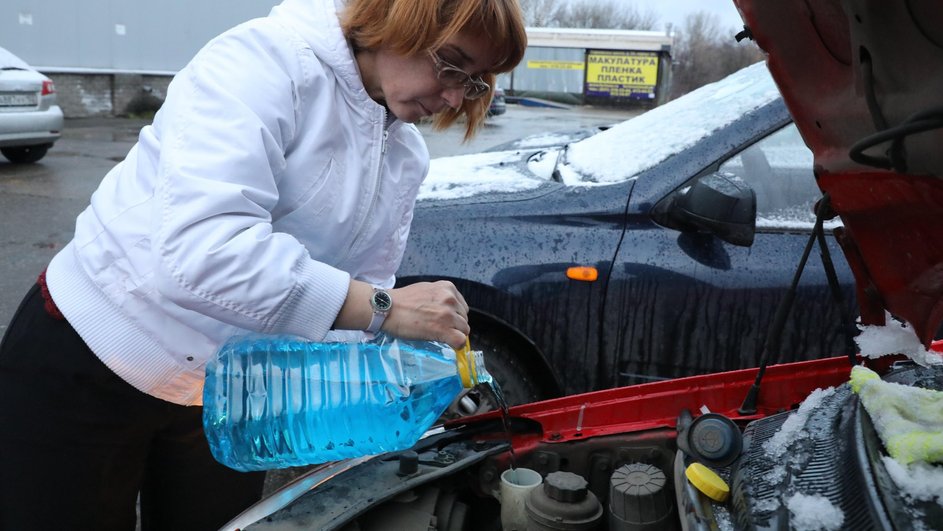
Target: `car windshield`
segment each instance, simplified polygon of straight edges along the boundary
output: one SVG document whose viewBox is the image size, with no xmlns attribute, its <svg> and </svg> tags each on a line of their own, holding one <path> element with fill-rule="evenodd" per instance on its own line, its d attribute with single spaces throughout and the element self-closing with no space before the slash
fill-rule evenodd
<svg viewBox="0 0 943 531">
<path fill-rule="evenodd" d="M 716 130 L 740 118 L 745 114 L 779 98 L 780 94 L 764 63 L 760 62 L 739 71 L 717 82 L 703 86 L 682 97 L 650 110 L 639 116 L 621 123 L 603 132 L 569 146 L 565 159 L 558 167 L 565 184 L 611 184 L 628 180 L 673 155 L 687 149 Z"/>
<path fill-rule="evenodd" d="M 30 69 L 27 63 L 3 48 L 0 48 L 0 69 L 22 69 L 26 70 Z"/>
</svg>

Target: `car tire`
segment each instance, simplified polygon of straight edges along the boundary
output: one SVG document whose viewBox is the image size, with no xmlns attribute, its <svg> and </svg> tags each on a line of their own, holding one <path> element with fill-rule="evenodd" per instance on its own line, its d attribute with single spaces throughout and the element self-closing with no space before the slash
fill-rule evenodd
<svg viewBox="0 0 943 531">
<path fill-rule="evenodd" d="M 470 337 L 471 350 L 482 351 L 487 371 L 497 383 L 509 406 L 524 404 L 550 398 L 542 390 L 510 346 L 511 342 L 500 334 L 489 331 L 483 333 L 473 330 Z M 490 392 L 475 388 L 466 391 L 460 399 L 453 404 L 446 413 L 446 419 L 477 414 L 497 409 L 498 405 Z"/>
<path fill-rule="evenodd" d="M 0 148 L 0 153 L 12 163 L 17 164 L 35 163 L 43 158 L 52 144 L 41 145 Z"/>
</svg>

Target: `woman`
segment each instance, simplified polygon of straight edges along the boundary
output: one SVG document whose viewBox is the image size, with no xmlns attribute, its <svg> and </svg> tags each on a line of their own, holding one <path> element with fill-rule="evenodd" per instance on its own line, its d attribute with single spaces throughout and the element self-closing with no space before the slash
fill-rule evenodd
<svg viewBox="0 0 943 531">
<path fill-rule="evenodd" d="M 267 17 L 242 24 L 210 42 L 172 81 L 165 104 L 124 161 L 109 172 L 77 220 L 74 238 L 54 259 L 14 316 L 0 349 L 0 529 L 133 529 L 136 498 L 140 490 L 143 529 L 215 529 L 260 497 L 263 476 L 228 470 L 211 459 L 202 430 L 200 405 L 204 364 L 226 338 L 249 332 L 298 335 L 317 340 L 380 330 L 399 337 L 436 340 L 461 347 L 469 331 L 466 303 L 449 282 L 424 283 L 391 290 L 408 233 L 416 194 L 428 168 L 428 153 L 414 122 L 430 115 L 442 127 L 464 118 L 468 138 L 484 119 L 495 74 L 511 70 L 521 59 L 527 41 L 516 0 L 350 0 L 344 8 L 329 0 L 286 0 Z"/>
</svg>

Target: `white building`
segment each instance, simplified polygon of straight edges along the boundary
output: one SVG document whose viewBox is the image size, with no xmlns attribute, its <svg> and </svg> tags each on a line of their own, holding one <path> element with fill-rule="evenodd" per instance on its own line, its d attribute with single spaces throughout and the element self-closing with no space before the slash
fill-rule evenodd
<svg viewBox="0 0 943 531">
<path fill-rule="evenodd" d="M 661 32 L 628 30 L 549 28 L 528 28 L 528 47 L 523 61 L 510 76 L 502 77 L 501 85 L 512 94 L 542 96 L 559 100 L 561 95 L 569 95 L 574 102 L 605 104 L 629 104 L 639 101 L 658 105 L 669 95 L 672 37 Z"/>
<path fill-rule="evenodd" d="M 161 101 L 171 78 L 207 41 L 228 28 L 252 18 L 266 15 L 280 0 L 159 0 L 146 2 L 130 0 L 21 0 L 0 2 L 0 44 L 49 76 L 57 83 L 60 104 L 68 117 L 132 113 L 140 101 Z M 528 28 L 530 44 L 523 62 L 511 75 L 503 76 L 499 83 L 513 95 L 533 96 L 582 103 L 624 104 L 639 100 L 659 104 L 668 93 L 671 38 L 659 32 Z"/>
<path fill-rule="evenodd" d="M 6 48 L 52 78 L 57 85 L 59 103 L 68 117 L 127 113 L 142 98 L 162 99 L 169 81 L 206 42 L 226 29 L 249 19 L 266 15 L 280 0 L 154 0 L 145 2 L 132 0 L 5 0 L 0 3 L 0 47 Z"/>
</svg>

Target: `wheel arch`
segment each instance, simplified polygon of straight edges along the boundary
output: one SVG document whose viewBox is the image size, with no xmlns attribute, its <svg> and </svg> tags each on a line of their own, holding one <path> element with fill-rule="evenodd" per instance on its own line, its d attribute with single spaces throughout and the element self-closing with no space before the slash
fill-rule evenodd
<svg viewBox="0 0 943 531">
<path fill-rule="evenodd" d="M 534 378 L 542 392 L 549 397 L 557 397 L 562 396 L 562 385 L 557 375 L 538 346 L 517 328 L 511 324 L 498 317 L 475 308 L 469 308 L 469 315 L 470 326 L 473 334 L 486 334 L 493 338 L 501 337 L 515 353 L 522 353 L 516 357 Z M 473 350 L 475 348 L 474 343 L 471 344 Z"/>
<path fill-rule="evenodd" d="M 516 325 L 488 310 L 482 308 L 475 303 L 487 301 L 484 305 L 494 308 L 498 301 L 507 301 L 508 294 L 486 284 L 473 280 L 448 276 L 417 275 L 397 277 L 396 287 L 421 282 L 432 282 L 440 280 L 446 280 L 454 283 L 470 304 L 469 313 L 469 322 L 473 335 L 477 333 L 487 334 L 491 337 L 500 337 L 508 342 L 508 347 L 523 354 L 517 358 L 536 382 L 546 397 L 558 397 L 563 395 L 563 387 L 560 376 L 554 369 L 545 354 L 532 339 Z"/>
</svg>

